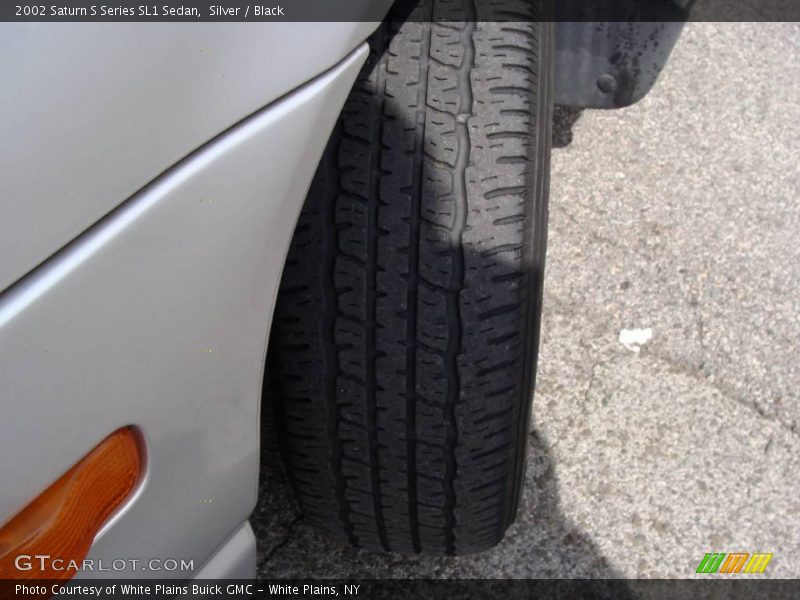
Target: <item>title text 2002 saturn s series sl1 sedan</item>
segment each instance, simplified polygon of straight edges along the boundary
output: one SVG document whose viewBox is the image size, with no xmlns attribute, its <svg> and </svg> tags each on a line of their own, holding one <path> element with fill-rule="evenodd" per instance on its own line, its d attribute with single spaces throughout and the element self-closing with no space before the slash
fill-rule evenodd
<svg viewBox="0 0 800 600">
<path fill-rule="evenodd" d="M 381 6 L 386 22 L 230 23 L 3 23 L 0 28 L 0 291 L 0 450 L 0 578 L 64 578 L 79 575 L 123 577 L 251 577 L 255 567 L 255 540 L 247 519 L 256 504 L 259 464 L 259 427 L 264 381 L 275 410 L 287 469 L 306 519 L 340 542 L 378 551 L 440 555 L 475 553 L 499 544 L 519 505 L 539 332 L 547 217 L 548 170 L 552 103 L 609 108 L 633 103 L 651 87 L 681 27 L 676 23 L 542 22 L 534 1 L 424 0 Z"/>
</svg>

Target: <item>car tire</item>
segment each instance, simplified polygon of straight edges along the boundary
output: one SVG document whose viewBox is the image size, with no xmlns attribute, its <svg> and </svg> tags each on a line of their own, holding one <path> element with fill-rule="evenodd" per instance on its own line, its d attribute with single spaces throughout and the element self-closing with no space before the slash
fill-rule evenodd
<svg viewBox="0 0 800 600">
<path fill-rule="evenodd" d="M 372 52 L 348 100 L 320 164 L 295 231 L 281 283 L 270 342 L 267 380 L 274 401 L 287 471 L 306 520 L 337 540 L 365 549 L 410 554 L 461 555 L 484 551 L 499 543 L 515 517 L 520 500 L 538 348 L 546 237 L 551 133 L 552 25 L 538 22 L 529 1 L 435 0 L 415 3 L 399 20 L 396 11 L 370 40 Z"/>
</svg>

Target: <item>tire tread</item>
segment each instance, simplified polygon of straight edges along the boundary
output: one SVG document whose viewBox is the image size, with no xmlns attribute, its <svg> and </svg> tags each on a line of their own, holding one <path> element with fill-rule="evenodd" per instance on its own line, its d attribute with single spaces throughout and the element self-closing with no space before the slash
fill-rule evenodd
<svg viewBox="0 0 800 600">
<path fill-rule="evenodd" d="M 526 433 L 518 421 L 527 419 L 533 381 L 529 374 L 538 339 L 538 313 L 530 323 L 531 307 L 540 302 L 544 244 L 534 242 L 546 233 L 546 191 L 536 154 L 550 150 L 541 137 L 547 130 L 539 80 L 543 27 L 534 22 L 529 2 L 510 0 L 514 10 L 531 17 L 523 23 L 492 22 L 491 0 L 430 0 L 419 3 L 404 22 L 386 22 L 370 40 L 372 51 L 334 131 L 298 222 L 281 284 L 270 345 L 268 381 L 278 404 L 287 468 L 308 521 L 336 539 L 362 548 L 411 554 L 465 554 L 487 549 L 501 540 L 517 509 Z"/>
</svg>

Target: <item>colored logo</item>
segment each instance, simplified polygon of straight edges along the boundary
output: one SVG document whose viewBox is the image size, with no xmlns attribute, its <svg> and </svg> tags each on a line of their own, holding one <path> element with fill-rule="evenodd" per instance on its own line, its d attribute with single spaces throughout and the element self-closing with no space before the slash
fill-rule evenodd
<svg viewBox="0 0 800 600">
<path fill-rule="evenodd" d="M 773 553 L 706 553 L 696 571 L 697 573 L 710 574 L 718 573 L 723 574 L 756 573 L 764 573 L 767 566 L 773 557 Z"/>
</svg>

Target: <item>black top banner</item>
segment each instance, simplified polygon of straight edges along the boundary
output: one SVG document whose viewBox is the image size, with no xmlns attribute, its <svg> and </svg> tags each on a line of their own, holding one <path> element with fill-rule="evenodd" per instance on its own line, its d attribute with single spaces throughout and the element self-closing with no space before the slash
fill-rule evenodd
<svg viewBox="0 0 800 600">
<path fill-rule="evenodd" d="M 321 22 L 332 21 L 382 21 L 394 2 L 389 0 L 159 0 L 148 2 L 141 0 L 69 0 L 34 2 L 23 0 L 3 0 L 0 4 L 0 22 L 248 22 L 293 21 Z M 629 22 L 719 21 L 730 22 L 761 21 L 800 21 L 800 0 L 474 0 L 478 10 L 482 3 L 491 4 L 493 20 L 516 22 L 522 21 Z M 433 20 L 448 21 L 446 10 Z M 414 11 L 407 11 L 409 19 L 417 18 Z M 402 0 L 402 4 L 413 4 L 413 0 Z"/>
</svg>

